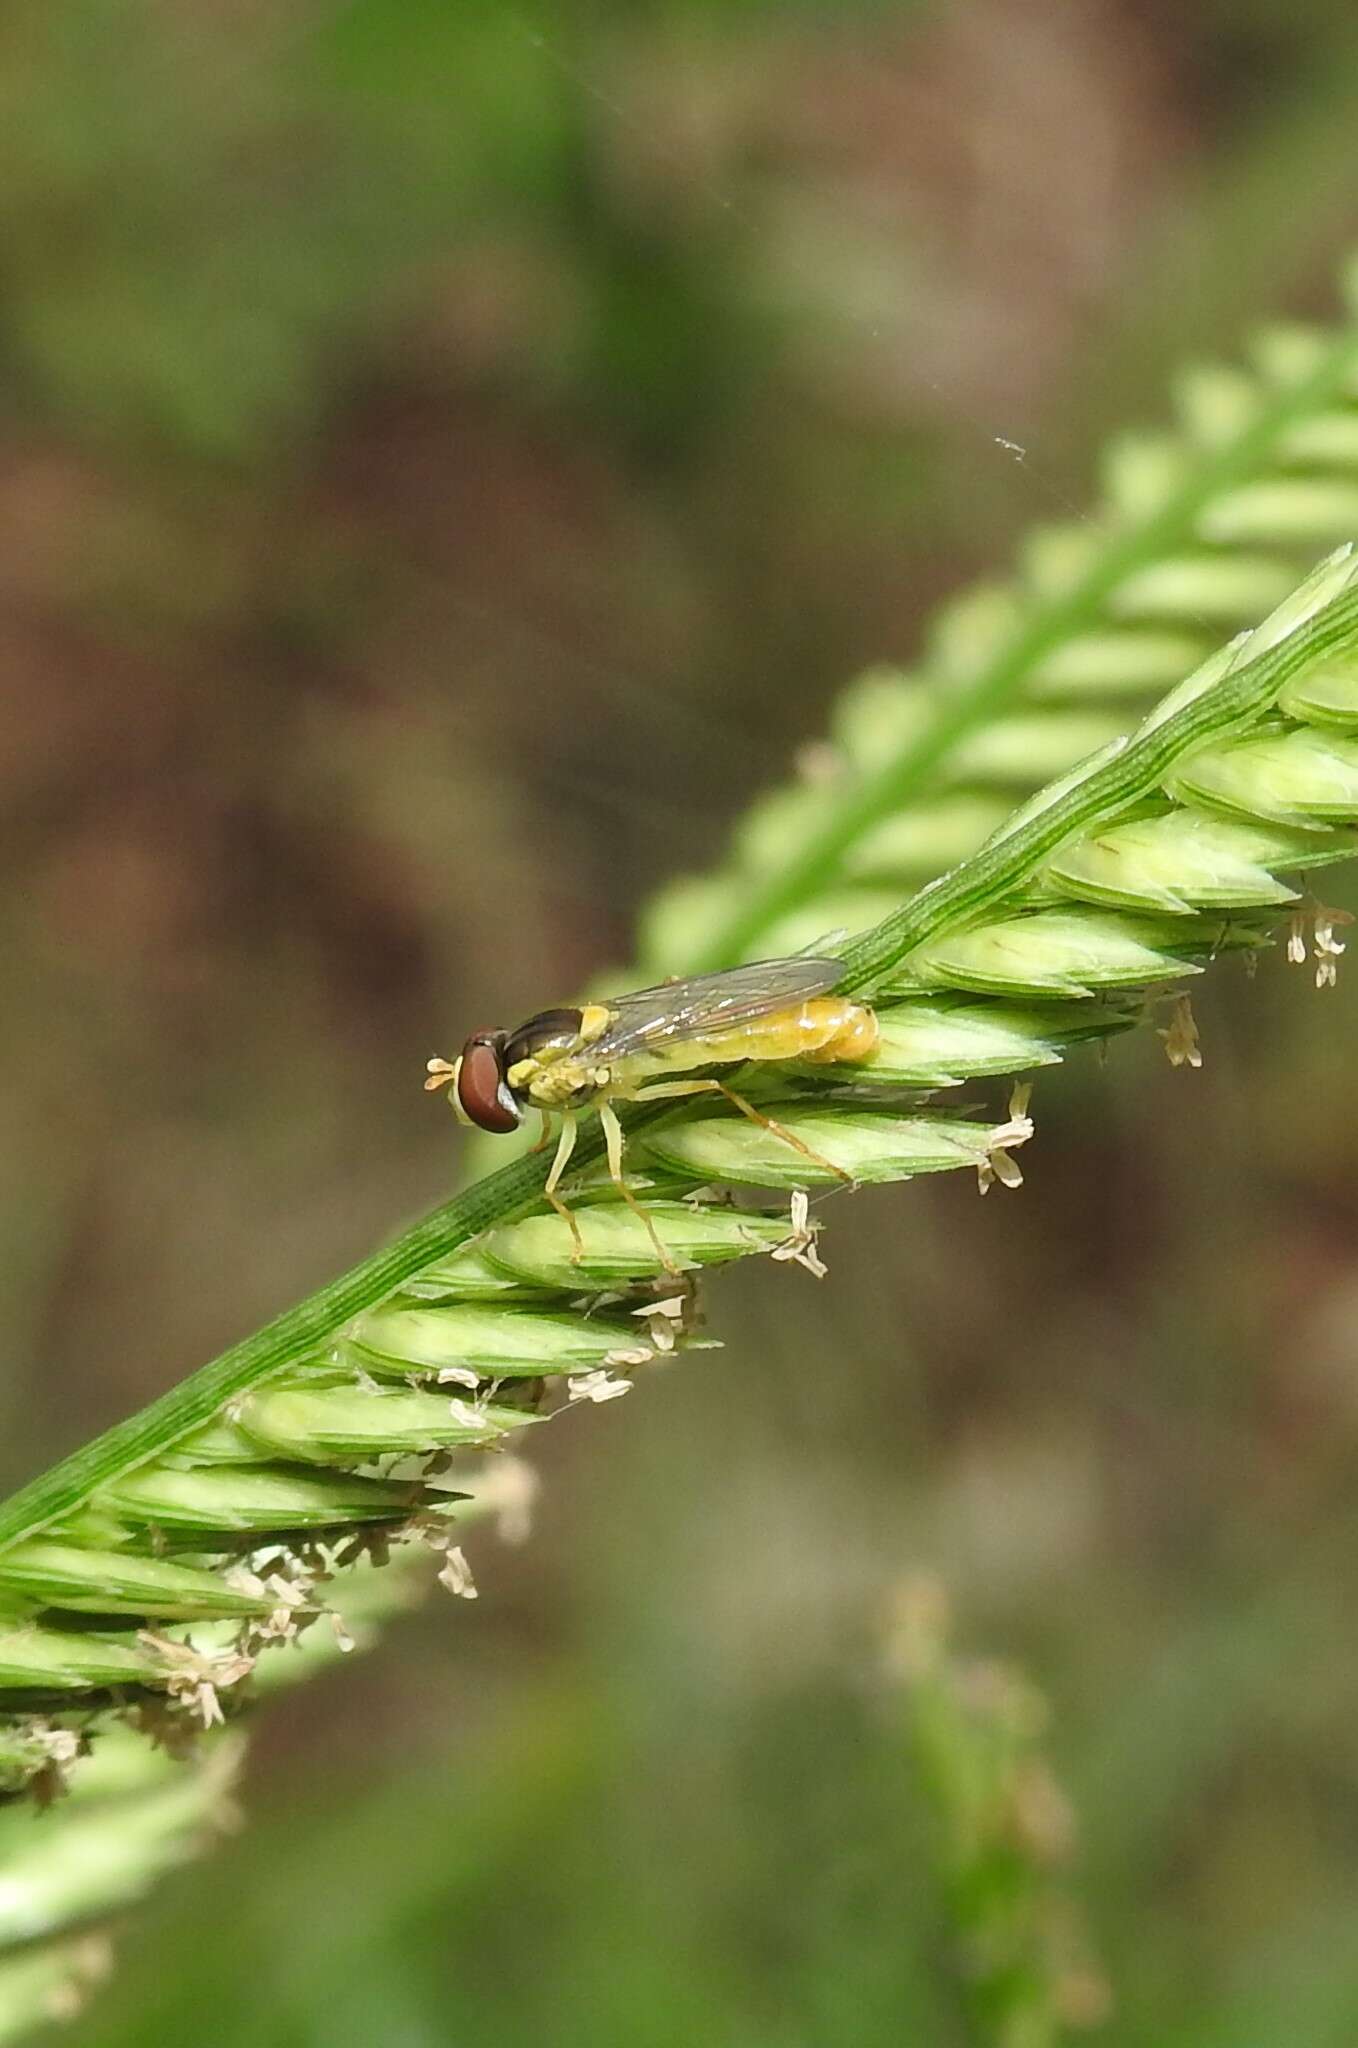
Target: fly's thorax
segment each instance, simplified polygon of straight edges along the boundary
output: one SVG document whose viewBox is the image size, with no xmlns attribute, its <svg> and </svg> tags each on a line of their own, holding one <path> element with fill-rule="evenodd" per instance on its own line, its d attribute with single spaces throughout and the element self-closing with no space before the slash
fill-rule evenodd
<svg viewBox="0 0 1358 2048">
<path fill-rule="evenodd" d="M 587 1046 L 602 1036 L 614 1013 L 604 1005 L 592 1004 L 577 1008 L 559 1008 L 536 1013 L 508 1035 L 504 1050 L 506 1081 L 515 1097 L 545 1110 L 578 1107 L 594 1099 L 609 1082 L 609 1069 L 589 1065 Z"/>
<path fill-rule="evenodd" d="M 612 1022 L 616 1013 L 611 1007 L 600 1003 L 585 1004 L 579 1014 L 578 1038 L 580 1043 L 587 1046 L 599 1039 Z"/>
<path fill-rule="evenodd" d="M 595 1099 L 609 1087 L 612 1077 L 610 1067 L 592 1067 L 587 1058 L 559 1056 L 542 1062 L 524 1061 L 508 1077 L 515 1094 L 525 1098 L 536 1107 L 550 1110 L 581 1107 Z"/>
<path fill-rule="evenodd" d="M 579 1048 L 583 1013 L 580 1009 L 563 1007 L 538 1012 L 505 1036 L 504 1061 L 511 1086 L 516 1086 L 515 1075 L 519 1069 L 535 1068 L 567 1056 Z"/>
</svg>

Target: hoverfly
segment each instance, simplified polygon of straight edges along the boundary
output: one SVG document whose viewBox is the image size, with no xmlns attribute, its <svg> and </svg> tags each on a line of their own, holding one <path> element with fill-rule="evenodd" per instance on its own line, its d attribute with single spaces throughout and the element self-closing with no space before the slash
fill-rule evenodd
<svg viewBox="0 0 1358 2048">
<path fill-rule="evenodd" d="M 597 1105 L 604 1134 L 609 1172 L 621 1195 L 652 1227 L 627 1188 L 622 1171 L 623 1133 L 613 1102 L 649 1102 L 707 1092 L 722 1093 L 735 1107 L 841 1178 L 845 1176 L 722 1081 L 696 1071 L 715 1065 L 808 1060 L 823 1064 L 862 1062 L 877 1048 L 878 1020 L 869 1007 L 829 993 L 845 970 L 835 959 L 795 956 L 669 982 L 603 1002 L 541 1011 L 513 1030 L 474 1031 L 457 1060 L 430 1059 L 426 1089 L 448 1088 L 458 1120 L 498 1134 L 513 1131 L 529 1108 L 541 1112 L 545 1146 L 554 1113 L 562 1117 L 560 1136 L 544 1193 L 581 1243 L 569 1210 L 555 1193 L 574 1149 L 577 1111 Z"/>
</svg>

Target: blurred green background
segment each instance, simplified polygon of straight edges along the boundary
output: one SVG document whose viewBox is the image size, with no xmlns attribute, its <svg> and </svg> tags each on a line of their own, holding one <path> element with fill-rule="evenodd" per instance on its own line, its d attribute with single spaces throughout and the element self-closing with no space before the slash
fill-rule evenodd
<svg viewBox="0 0 1358 2048">
<path fill-rule="evenodd" d="M 501 6 L 490 0 L 12 0 L 0 21 L 0 816 L 5 984 L 0 1170 L 4 1480 L 17 1483 L 369 1248 L 454 1181 L 457 1137 L 417 1087 L 423 1058 L 476 1026 L 564 997 L 629 951 L 630 920 L 652 886 L 714 858 L 739 807 L 821 728 L 832 692 L 867 660 L 908 657 L 932 605 L 1084 498 L 1101 434 L 1159 411 L 1166 372 L 1267 312 L 1330 312 L 1332 270 L 1358 228 L 1358 25 L 1347 2 L 677 0 Z M 893 1587 L 923 1567 L 947 1585 L 964 1644 L 1017 1660 L 1052 1704 L 1047 1752 L 1080 1817 L 1079 1894 L 1116 2002 L 1108 2042 L 1226 2048 L 1349 2048 L 1358 2037 L 1358 1641 L 1354 1623 L 1358 1162 L 1352 976 L 1322 1002 L 1269 961 L 1252 987 L 1229 965 L 1200 1003 L 1206 1070 L 1172 1074 L 1149 1036 L 1043 1080 L 1024 1197 L 979 1204 L 960 1174 L 861 1198 L 833 1220 L 830 1280 L 744 1271 L 712 1292 L 725 1345 L 546 1435 L 538 1526 L 526 1547 L 473 1546 L 482 1599 L 401 1623 L 378 1655 L 280 1702 L 258 1728 L 247 1833 L 160 1895 L 123 1940 L 120 1973 L 69 2037 L 82 2043 L 497 2044 L 963 2044 L 923 1803 L 879 1641 Z"/>
</svg>

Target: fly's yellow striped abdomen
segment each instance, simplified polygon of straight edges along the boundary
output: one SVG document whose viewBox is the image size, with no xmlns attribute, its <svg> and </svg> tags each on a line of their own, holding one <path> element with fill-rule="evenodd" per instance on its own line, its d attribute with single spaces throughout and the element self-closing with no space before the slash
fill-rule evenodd
<svg viewBox="0 0 1358 2048">
<path fill-rule="evenodd" d="M 835 1013 L 833 1027 L 826 1038 L 813 1048 L 804 1048 L 798 1056 L 821 1063 L 863 1061 L 876 1051 L 880 1037 L 880 1028 L 875 1012 L 868 1007 L 839 998 L 820 998 L 807 1003 L 803 1009 Z"/>
<path fill-rule="evenodd" d="M 671 1044 L 660 1043 L 642 1053 L 632 1054 L 614 1064 L 610 1082 L 615 1089 L 629 1089 L 649 1076 L 696 1070 L 709 1065 L 764 1061 L 815 1060 L 818 1064 L 867 1059 L 878 1043 L 878 1023 L 873 1011 L 844 997 L 815 997 L 783 1010 Z"/>
</svg>

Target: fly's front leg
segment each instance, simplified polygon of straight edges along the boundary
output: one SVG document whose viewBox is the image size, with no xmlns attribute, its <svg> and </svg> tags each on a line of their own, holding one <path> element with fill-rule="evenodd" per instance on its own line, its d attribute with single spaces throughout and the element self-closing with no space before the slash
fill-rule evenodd
<svg viewBox="0 0 1358 2048">
<path fill-rule="evenodd" d="M 551 1113 L 542 1108 L 539 1112 L 541 1123 L 541 1127 L 539 1137 L 531 1149 L 531 1153 L 535 1155 L 545 1150 L 551 1141 L 552 1131 Z"/>
<path fill-rule="evenodd" d="M 567 1222 L 573 1241 L 572 1259 L 577 1263 L 583 1258 L 584 1248 L 578 1225 L 570 1209 L 557 1195 L 555 1191 L 574 1150 L 576 1135 L 576 1118 L 572 1111 L 562 1111 L 562 1127 L 555 1157 L 544 1187 L 544 1194 L 551 1207 Z"/>
<path fill-rule="evenodd" d="M 610 1176 L 621 1197 L 644 1226 L 665 1272 L 673 1278 L 682 1277 L 682 1268 L 676 1265 L 658 1235 L 648 1212 L 636 1199 L 627 1185 L 623 1173 L 624 1132 L 616 1113 L 606 1100 L 599 1103 L 600 1122 L 605 1136 L 607 1160 Z"/>
<path fill-rule="evenodd" d="M 652 1101 L 665 1097 L 675 1098 L 702 1092 L 718 1092 L 752 1122 L 774 1134 L 813 1163 L 848 1186 L 855 1185 L 853 1176 L 816 1152 L 786 1127 L 757 1110 L 750 1102 L 715 1077 L 708 1077 L 660 1084 L 638 1090 L 630 1099 L 640 1102 Z"/>
</svg>

